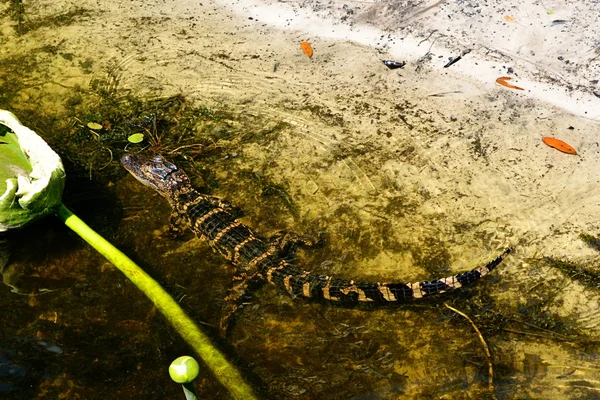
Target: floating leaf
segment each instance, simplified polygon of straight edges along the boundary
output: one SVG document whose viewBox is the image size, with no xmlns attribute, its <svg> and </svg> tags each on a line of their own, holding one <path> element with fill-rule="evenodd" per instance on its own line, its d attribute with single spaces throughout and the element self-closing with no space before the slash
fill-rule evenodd
<svg viewBox="0 0 600 400">
<path fill-rule="evenodd" d="M 312 47 L 309 42 L 303 41 L 305 42 L 301 42 L 301 48 L 305 55 L 312 59 L 313 51 Z"/>
<path fill-rule="evenodd" d="M 136 133 L 131 135 L 130 135 L 127 140 L 131 143 L 135 144 L 140 143 L 144 140 L 144 134 L 142 133 Z"/>
<path fill-rule="evenodd" d="M 104 127 L 100 124 L 93 122 L 89 122 L 87 125 L 87 127 L 93 130 L 99 130 L 103 128 Z"/>
<path fill-rule="evenodd" d="M 543 137 L 542 140 L 545 144 L 560 151 L 564 153 L 576 155 L 577 153 L 575 149 L 573 147 L 566 143 L 560 140 L 554 138 L 548 137 Z"/>
<path fill-rule="evenodd" d="M 515 22 L 514 18 L 508 15 L 507 15 L 503 17 L 505 18 L 504 19 L 509 22 Z"/>
</svg>

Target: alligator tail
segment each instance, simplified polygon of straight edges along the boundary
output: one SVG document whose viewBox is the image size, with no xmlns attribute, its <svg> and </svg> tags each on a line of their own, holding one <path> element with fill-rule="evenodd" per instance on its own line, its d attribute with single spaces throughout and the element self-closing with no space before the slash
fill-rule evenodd
<svg viewBox="0 0 600 400">
<path fill-rule="evenodd" d="M 505 257 L 511 252 L 513 248 L 508 248 L 498 257 L 484 266 L 479 267 L 467 272 L 432 281 L 428 281 L 413 283 L 387 283 L 351 281 L 303 271 L 284 261 L 273 267 L 267 269 L 265 273 L 267 281 L 279 287 L 284 288 L 292 295 L 305 298 L 318 299 L 349 304 L 366 302 L 383 303 L 403 302 L 410 300 L 439 294 L 457 289 L 465 285 L 473 283 L 489 273 L 502 262 Z"/>
</svg>

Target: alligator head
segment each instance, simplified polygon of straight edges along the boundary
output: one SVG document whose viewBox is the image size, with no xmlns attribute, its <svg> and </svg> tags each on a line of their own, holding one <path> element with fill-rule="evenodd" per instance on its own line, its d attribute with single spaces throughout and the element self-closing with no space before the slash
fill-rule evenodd
<svg viewBox="0 0 600 400">
<path fill-rule="evenodd" d="M 129 153 L 125 153 L 121 158 L 121 162 L 124 168 L 143 184 L 158 191 L 162 196 L 169 197 L 177 193 L 190 186 L 190 181 L 185 172 L 179 169 L 173 164 L 168 161 L 161 155 L 156 155 L 152 157 Z"/>
</svg>

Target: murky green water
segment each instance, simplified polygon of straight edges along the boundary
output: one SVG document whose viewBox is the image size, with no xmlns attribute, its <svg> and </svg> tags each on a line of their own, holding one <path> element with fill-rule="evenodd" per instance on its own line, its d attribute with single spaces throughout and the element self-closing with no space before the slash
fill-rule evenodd
<svg viewBox="0 0 600 400">
<path fill-rule="evenodd" d="M 490 398 L 488 360 L 479 338 L 468 321 L 445 307 L 444 302 L 467 314 L 480 330 L 492 354 L 494 396 L 504 399 L 590 399 L 598 397 L 599 255 L 579 234 L 598 235 L 598 146 L 586 135 L 593 126 L 555 110 L 552 116 L 541 105 L 488 93 L 475 99 L 438 97 L 419 89 L 419 70 L 398 73 L 371 67 L 368 50 L 348 43 L 320 42 L 323 58 L 310 60 L 281 48 L 281 39 L 253 44 L 254 28 L 221 26 L 207 12 L 177 18 L 167 10 L 132 2 L 126 16 L 116 3 L 101 12 L 87 2 L 77 8 L 66 3 L 36 4 L 4 1 L 0 38 L 6 45 L 0 55 L 0 107 L 13 111 L 60 153 L 69 174 L 63 202 L 157 279 L 206 330 L 264 398 L 287 399 Z M 180 388 L 170 381 L 166 368 L 174 358 L 192 352 L 134 286 L 58 221 L 50 218 L 4 238 L 10 243 L 10 259 L 4 269 L 0 313 L 0 391 L 3 398 L 184 398 Z M 161 198 L 126 174 L 117 161 L 124 151 L 159 151 L 188 172 L 198 189 L 231 202 L 238 216 L 264 238 L 282 230 L 312 235 L 325 234 L 324 248 L 300 252 L 296 264 L 315 272 L 360 280 L 413 282 L 467 270 L 493 259 L 510 243 L 516 252 L 480 284 L 448 296 L 396 307 L 350 309 L 293 299 L 273 286 L 260 287 L 244 306 L 229 337 L 220 337 L 217 327 L 234 268 L 199 240 L 188 235 L 174 239 L 167 234 L 170 209 Z M 540 145 L 539 132 L 557 130 L 559 124 L 579 148 L 581 157 L 567 157 Z M 201 398 L 229 398 L 205 368 L 196 386 Z M 145 142 L 136 145 L 126 142 L 132 133 L 145 133 Z M 87 128 L 88 121 L 104 125 L 99 131 Z"/>
</svg>

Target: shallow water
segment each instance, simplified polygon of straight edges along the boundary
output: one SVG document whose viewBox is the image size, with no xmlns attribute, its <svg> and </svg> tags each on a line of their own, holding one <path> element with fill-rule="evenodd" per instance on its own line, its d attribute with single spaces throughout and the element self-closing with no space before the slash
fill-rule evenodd
<svg viewBox="0 0 600 400">
<path fill-rule="evenodd" d="M 283 29 L 256 17 L 239 16 L 222 4 L 177 2 L 165 4 L 105 2 L 103 10 L 94 3 L 40 2 L 15 9 L 15 2 L 3 2 L 0 63 L 0 107 L 10 109 L 51 144 L 64 159 L 69 177 L 64 202 L 156 278 L 209 333 L 265 398 L 490 398 L 488 361 L 479 338 L 468 321 L 443 306 L 445 302 L 468 315 L 479 328 L 492 354 L 494 394 L 499 398 L 593 398 L 598 395 L 598 252 L 579 238 L 580 233 L 598 235 L 598 125 L 594 119 L 577 116 L 530 96 L 466 78 L 455 71 L 435 67 L 441 48 L 424 60 L 407 58 L 404 69 L 388 70 L 381 62 L 387 48 Z M 14 287 L 2 286 L 4 328 L 0 336 L 1 391 L 10 398 L 138 398 L 177 398 L 183 394 L 165 373 L 172 359 L 191 351 L 143 296 L 121 274 L 57 222 L 49 219 L 10 236 L 11 257 L 2 277 Z M 238 315 L 230 336 L 220 337 L 216 328 L 234 269 L 199 240 L 189 236 L 173 239 L 166 235 L 170 210 L 161 198 L 126 174 L 116 160 L 125 147 L 136 152 L 151 144 L 188 171 L 197 187 L 232 204 L 243 221 L 265 238 L 281 230 L 313 235 L 325 232 L 325 247 L 299 253 L 297 265 L 321 273 L 362 280 L 414 282 L 464 271 L 491 260 L 510 244 L 516 251 L 479 285 L 436 299 L 397 307 L 348 309 L 293 299 L 272 286 L 259 289 Z M 196 385 L 202 398 L 228 398 L 207 370 Z M 565 155 L 542 144 L 541 136 L 556 136 L 578 148 L 579 156 Z M 138 146 L 127 145 L 126 136 L 138 129 L 146 133 L 146 142 Z M 316 53 L 310 60 L 298 48 L 301 40 L 310 40 Z M 98 135 L 85 128 L 89 121 L 111 124 Z"/>
</svg>

